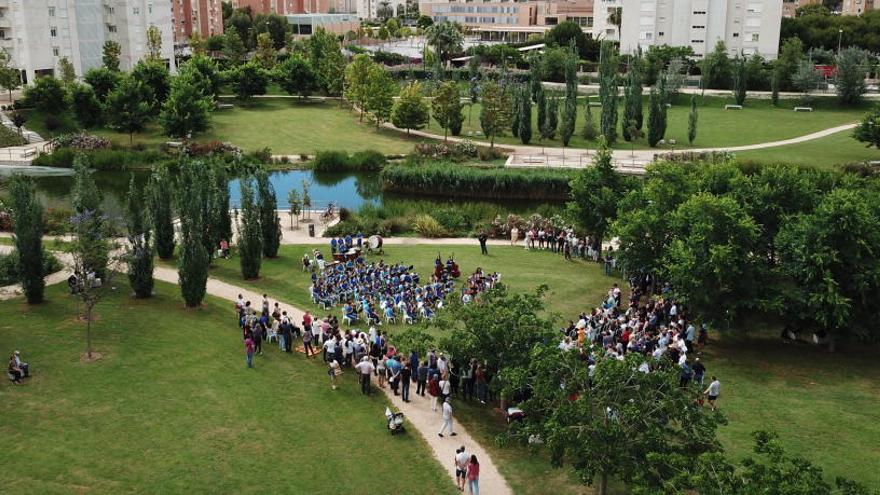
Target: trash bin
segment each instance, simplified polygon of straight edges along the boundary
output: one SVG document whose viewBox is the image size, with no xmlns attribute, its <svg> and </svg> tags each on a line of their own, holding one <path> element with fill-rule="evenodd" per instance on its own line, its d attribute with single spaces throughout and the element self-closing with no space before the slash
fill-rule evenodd
<svg viewBox="0 0 880 495">
<path fill-rule="evenodd" d="M 308 228 L 309 236 L 311 237 L 315 237 L 315 228 L 314 224 L 309 224 Z"/>
</svg>

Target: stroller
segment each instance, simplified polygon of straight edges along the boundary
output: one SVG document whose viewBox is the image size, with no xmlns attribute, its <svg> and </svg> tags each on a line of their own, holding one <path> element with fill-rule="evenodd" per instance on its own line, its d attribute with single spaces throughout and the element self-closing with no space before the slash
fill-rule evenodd
<svg viewBox="0 0 880 495">
<path fill-rule="evenodd" d="M 386 406 L 385 414 L 387 421 L 387 426 L 391 434 L 393 435 L 400 432 L 404 432 L 405 430 L 403 423 L 404 419 L 404 414 L 401 412 L 393 412 Z"/>
</svg>

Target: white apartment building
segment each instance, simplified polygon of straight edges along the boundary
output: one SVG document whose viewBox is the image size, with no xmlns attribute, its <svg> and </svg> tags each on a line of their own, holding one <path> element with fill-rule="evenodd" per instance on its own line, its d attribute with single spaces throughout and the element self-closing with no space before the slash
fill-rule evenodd
<svg viewBox="0 0 880 495">
<path fill-rule="evenodd" d="M 620 41 L 620 33 L 616 24 L 612 22 L 612 16 L 615 11 L 623 7 L 624 0 L 594 0 L 593 5 L 594 21 L 592 33 L 594 39 L 601 40 Z"/>
<path fill-rule="evenodd" d="M 639 46 L 646 47 L 652 45 L 690 46 L 698 58 L 712 51 L 719 40 L 724 42 L 731 57 L 741 52 L 747 55 L 757 53 L 768 59 L 775 59 L 778 54 L 783 0 L 622 0 L 623 6 L 621 37 L 621 50 L 629 54 Z"/>
<path fill-rule="evenodd" d="M 162 32 L 162 58 L 174 69 L 172 12 L 170 0 L 0 0 L 0 47 L 12 55 L 12 65 L 22 70 L 22 81 L 26 84 L 32 83 L 37 76 L 57 74 L 59 59 L 66 57 L 71 61 L 78 77 L 88 70 L 102 65 L 102 50 L 105 40 L 113 40 L 121 44 L 120 65 L 123 70 L 129 69 L 148 54 L 145 31 L 153 24 Z"/>
<path fill-rule="evenodd" d="M 358 18 L 363 19 L 374 19 L 378 18 L 378 11 L 379 7 L 386 3 L 392 8 L 395 16 L 399 8 L 403 9 L 406 5 L 406 0 L 358 0 L 353 4 L 353 0 L 349 0 L 344 4 L 350 9 L 352 5 L 354 5 L 354 9 Z"/>
</svg>

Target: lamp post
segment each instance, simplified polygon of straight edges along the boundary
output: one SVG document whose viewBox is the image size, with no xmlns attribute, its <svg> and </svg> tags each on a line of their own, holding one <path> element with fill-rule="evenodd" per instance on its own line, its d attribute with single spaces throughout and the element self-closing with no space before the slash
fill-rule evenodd
<svg viewBox="0 0 880 495">
<path fill-rule="evenodd" d="M 838 32 L 838 45 L 837 52 L 838 56 L 839 56 L 841 49 L 841 44 L 843 29 L 839 29 Z"/>
</svg>

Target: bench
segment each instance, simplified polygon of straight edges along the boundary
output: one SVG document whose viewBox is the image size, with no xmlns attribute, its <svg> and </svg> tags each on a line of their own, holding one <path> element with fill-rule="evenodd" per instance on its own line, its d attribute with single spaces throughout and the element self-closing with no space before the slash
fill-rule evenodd
<svg viewBox="0 0 880 495">
<path fill-rule="evenodd" d="M 29 148 L 22 151 L 22 158 L 26 158 L 31 157 L 37 154 L 37 150 L 34 148 Z"/>
<path fill-rule="evenodd" d="M 589 104 L 590 107 L 601 107 L 602 105 L 602 103 L 598 101 L 590 101 Z"/>
<path fill-rule="evenodd" d="M 545 158 L 541 157 L 527 157 L 522 160 L 523 163 L 545 163 Z"/>
<path fill-rule="evenodd" d="M 803 112 L 801 111 L 808 112 L 813 112 L 813 108 L 812 107 L 798 106 L 800 107 L 795 107 L 793 110 L 796 112 Z"/>
<path fill-rule="evenodd" d="M 743 109 L 743 105 L 728 104 L 723 108 L 726 110 L 741 110 Z"/>
<path fill-rule="evenodd" d="M 174 141 L 169 141 L 165 143 L 167 144 L 166 145 L 171 148 L 179 148 L 183 146 L 183 144 L 182 142 Z"/>
<path fill-rule="evenodd" d="M 227 109 L 230 109 L 234 108 L 234 104 L 224 103 L 217 103 L 215 107 L 219 110 Z"/>
</svg>

